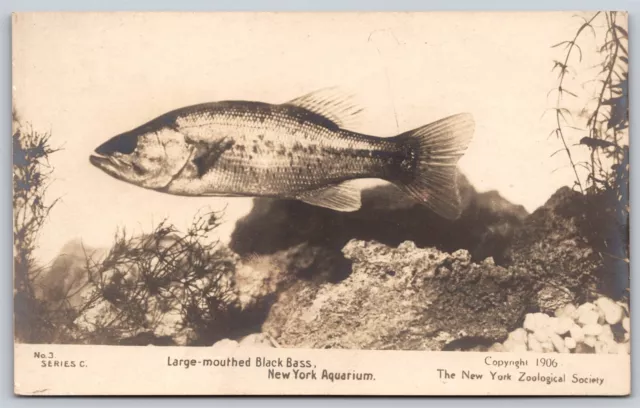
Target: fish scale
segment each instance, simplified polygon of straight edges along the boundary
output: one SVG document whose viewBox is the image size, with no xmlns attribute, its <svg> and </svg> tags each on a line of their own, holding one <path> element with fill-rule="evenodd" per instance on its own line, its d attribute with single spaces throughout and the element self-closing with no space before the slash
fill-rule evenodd
<svg viewBox="0 0 640 408">
<path fill-rule="evenodd" d="M 248 195 L 277 195 L 313 189 L 355 178 L 385 176 L 390 152 L 396 152 L 395 145 L 380 138 L 374 138 L 341 129 L 331 129 L 307 120 L 300 122 L 295 108 L 278 106 L 247 107 L 243 109 L 237 107 L 230 111 L 225 111 L 222 105 L 184 117 L 178 117 L 176 122 L 182 132 L 199 142 L 210 142 L 224 138 L 233 141 L 233 146 L 221 154 L 216 164 L 202 178 L 201 183 L 210 189 L 214 187 L 221 193 L 240 193 Z"/>
</svg>

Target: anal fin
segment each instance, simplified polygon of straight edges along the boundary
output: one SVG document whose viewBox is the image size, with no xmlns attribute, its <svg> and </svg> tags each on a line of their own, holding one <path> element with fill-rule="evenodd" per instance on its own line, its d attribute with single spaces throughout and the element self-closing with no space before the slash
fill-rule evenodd
<svg viewBox="0 0 640 408">
<path fill-rule="evenodd" d="M 345 182 L 338 184 L 332 185 L 298 194 L 296 198 L 301 201 L 305 202 L 309 204 L 342 212 L 352 212 L 361 209 L 361 194 L 359 189 L 349 182 Z"/>
</svg>

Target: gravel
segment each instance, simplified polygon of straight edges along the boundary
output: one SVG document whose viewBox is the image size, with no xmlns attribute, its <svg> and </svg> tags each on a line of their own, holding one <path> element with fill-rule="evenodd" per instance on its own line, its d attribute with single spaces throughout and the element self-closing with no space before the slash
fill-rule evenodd
<svg viewBox="0 0 640 408">
<path fill-rule="evenodd" d="M 545 313 L 530 313 L 525 315 L 523 326 L 511 332 L 504 343 L 496 343 L 488 350 L 514 352 L 525 351 L 540 352 L 579 353 L 630 354 L 630 321 L 626 305 L 606 297 L 600 297 L 594 303 L 588 302 L 580 305 L 568 304 L 557 309 L 553 312 L 553 316 Z"/>
</svg>

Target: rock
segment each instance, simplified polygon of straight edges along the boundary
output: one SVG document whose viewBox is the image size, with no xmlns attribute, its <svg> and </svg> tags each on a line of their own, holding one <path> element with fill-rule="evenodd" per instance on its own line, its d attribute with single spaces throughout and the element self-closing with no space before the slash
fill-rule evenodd
<svg viewBox="0 0 640 408">
<path fill-rule="evenodd" d="M 536 320 L 534 316 L 534 314 L 530 313 L 525 315 L 524 323 L 523 324 L 523 328 L 533 333 L 536 329 Z"/>
<path fill-rule="evenodd" d="M 614 341 L 614 337 L 615 337 L 610 325 L 606 324 L 599 327 L 603 328 L 602 329 L 601 333 L 597 335 L 598 339 L 601 340 Z"/>
<path fill-rule="evenodd" d="M 550 316 L 544 313 L 535 313 L 534 315 L 534 319 L 536 328 L 543 328 L 548 326 L 550 318 Z"/>
<path fill-rule="evenodd" d="M 630 320 L 628 317 L 624 317 L 622 320 L 622 326 L 626 332 L 630 332 Z"/>
<path fill-rule="evenodd" d="M 572 320 L 576 318 L 574 314 L 577 310 L 576 306 L 574 304 L 570 303 L 569 303 L 555 311 L 555 316 L 560 318 L 561 317 L 566 317 Z"/>
<path fill-rule="evenodd" d="M 430 248 L 421 249 L 408 242 L 392 248 L 377 242 L 367 242 L 352 240 L 343 249 L 345 257 L 352 262 L 353 272 L 345 279 L 331 284 L 299 280 L 281 291 L 262 327 L 263 332 L 270 333 L 282 347 L 373 349 L 439 350 L 460 345 L 471 348 L 479 341 L 490 344 L 502 340 L 509 334 L 507 327 L 516 327 L 530 303 L 533 284 L 527 277 L 526 271 L 472 263 L 468 251 L 459 251 L 449 254 Z M 437 336 L 442 330 L 450 333 L 452 338 L 442 339 Z M 410 297 L 404 294 L 411 289 Z"/>
<path fill-rule="evenodd" d="M 580 313 L 578 317 L 577 322 L 583 326 L 594 325 L 598 325 L 599 315 L 595 310 L 586 310 L 581 313 L 579 312 Z"/>
<path fill-rule="evenodd" d="M 595 344 L 595 352 L 598 354 L 609 354 L 611 348 L 610 344 L 606 342 L 596 341 Z M 617 346 L 616 346 L 614 351 L 617 352 Z"/>
<path fill-rule="evenodd" d="M 539 290 L 550 287 L 565 288 L 577 299 L 592 299 L 592 293 L 600 293 L 617 300 L 628 286 L 629 266 L 623 261 L 614 261 L 614 259 L 624 260 L 629 257 L 624 252 L 627 245 L 621 241 L 627 233 L 628 224 L 619 222 L 612 211 L 602 211 L 619 205 L 614 197 L 597 195 L 585 196 L 567 187 L 560 189 L 543 205 L 526 218 L 522 227 L 515 229 L 512 243 L 505 253 L 506 264 L 522 267 L 539 277 L 538 284 Z M 601 258 L 598 253 L 615 251 L 612 257 Z"/>
<path fill-rule="evenodd" d="M 527 352 L 527 346 L 523 344 L 517 344 L 512 351 L 517 353 L 526 352 Z"/>
<path fill-rule="evenodd" d="M 601 339 L 597 340 L 602 343 L 607 345 L 607 352 L 610 354 L 618 354 L 618 343 L 616 342 L 612 339 L 607 339 L 599 340 Z"/>
<path fill-rule="evenodd" d="M 572 350 L 576 348 L 577 344 L 575 340 L 571 337 L 565 337 L 564 339 L 565 347 L 568 349 Z"/>
<path fill-rule="evenodd" d="M 544 286 L 537 294 L 537 302 L 540 312 L 552 314 L 557 310 L 571 304 L 574 300 L 574 295 L 567 289 L 554 286 Z"/>
<path fill-rule="evenodd" d="M 578 343 L 575 349 L 575 353 L 581 353 L 588 354 L 595 353 L 595 348 L 584 343 Z"/>
<path fill-rule="evenodd" d="M 211 347 L 211 348 L 218 349 L 230 349 L 238 347 L 239 343 L 237 341 L 229 339 L 223 339 L 214 343 Z"/>
<path fill-rule="evenodd" d="M 543 353 L 543 350 L 541 344 L 537 339 L 533 333 L 529 333 L 528 338 L 528 347 L 530 351 Z"/>
<path fill-rule="evenodd" d="M 627 316 L 629 315 L 629 305 L 626 303 L 622 301 L 618 301 L 615 303 L 623 309 L 623 312 L 626 317 Z"/>
<path fill-rule="evenodd" d="M 616 350 L 615 350 L 617 354 L 629 354 L 630 352 L 630 347 L 629 343 L 616 343 Z"/>
<path fill-rule="evenodd" d="M 564 316 L 557 318 L 554 330 L 555 334 L 563 335 L 570 331 L 574 324 L 573 320 L 571 318 Z"/>
<path fill-rule="evenodd" d="M 581 327 L 577 325 L 573 325 L 570 330 L 570 336 L 578 343 L 583 342 L 584 340 L 584 333 Z"/>
<path fill-rule="evenodd" d="M 269 255 L 258 255 L 254 254 L 244 257 L 237 267 L 235 277 L 239 301 L 243 309 L 269 308 L 278 292 L 300 279 L 307 279 L 321 283 L 340 280 L 350 273 L 350 264 L 341 254 L 337 255 L 333 252 L 322 247 L 305 244 L 301 244 Z"/>
<path fill-rule="evenodd" d="M 566 352 L 566 349 L 564 340 L 558 335 L 554 333 L 551 333 L 549 337 L 555 349 L 559 352 Z"/>
<path fill-rule="evenodd" d="M 320 347 L 374 349 L 471 349 L 481 343 L 484 348 L 505 338 L 524 319 L 523 328 L 538 338 L 570 333 L 577 344 L 585 335 L 568 320 L 578 320 L 580 325 L 597 324 L 599 315 L 593 304 L 576 308 L 573 302 L 593 300 L 593 292 L 616 299 L 607 288 L 604 264 L 593 244 L 587 208 L 591 199 L 566 188 L 558 190 L 543 206 L 527 218 L 494 195 L 492 200 L 483 200 L 468 184 L 462 186 L 463 216 L 454 223 L 439 218 L 388 186 L 365 189 L 362 194 L 363 207 L 354 213 L 342 213 L 308 205 L 299 201 L 256 199 L 251 214 L 238 221 L 229 246 L 244 258 L 253 253 L 267 259 L 302 246 L 309 248 L 304 267 L 291 266 L 289 259 L 282 263 L 276 285 L 265 284 L 266 291 L 260 292 L 263 274 L 253 274 L 250 267 L 243 276 L 255 277 L 258 282 L 239 289 L 245 305 L 264 304 L 266 317 L 261 327 L 285 347 Z M 515 348 L 523 336 L 519 334 L 504 341 Z M 529 309 L 542 313 L 524 316 Z M 559 319 L 551 319 L 548 314 L 555 314 Z"/>
<path fill-rule="evenodd" d="M 50 307 L 59 311 L 66 309 L 77 310 L 83 308 L 83 295 L 87 294 L 94 287 L 91 283 L 87 271 L 87 255 L 91 258 L 92 262 L 98 262 L 108 250 L 86 247 L 80 239 L 69 241 L 63 245 L 58 256 L 53 261 L 49 268 L 43 268 L 42 272 L 34 275 L 34 294 L 40 299 L 45 301 Z"/>
<path fill-rule="evenodd" d="M 518 347 L 520 345 L 519 343 L 511 339 L 507 339 L 502 345 L 503 349 L 503 351 L 508 352 L 514 352 L 517 346 Z"/>
<path fill-rule="evenodd" d="M 503 351 L 508 352 L 526 352 L 527 350 L 527 346 L 523 343 L 515 341 L 511 339 L 508 339 L 504 342 L 503 347 Z"/>
<path fill-rule="evenodd" d="M 527 335 L 526 330 L 522 329 L 524 328 L 520 328 L 515 330 L 509 334 L 509 338 L 513 340 L 518 343 L 526 344 L 527 339 Z"/>
<path fill-rule="evenodd" d="M 549 353 L 554 352 L 554 347 L 550 340 L 541 343 L 541 346 L 543 353 Z"/>
<path fill-rule="evenodd" d="M 484 264 L 488 266 L 495 266 L 496 264 L 493 258 L 494 257 L 488 257 L 482 261 L 482 264 Z"/>
<path fill-rule="evenodd" d="M 550 340 L 550 331 L 545 327 L 540 327 L 542 328 L 537 328 L 535 332 L 534 333 L 535 338 L 541 343 L 543 343 Z"/>
<path fill-rule="evenodd" d="M 241 347 L 253 347 L 268 348 L 272 348 L 273 345 L 266 335 L 261 333 L 257 333 L 246 336 L 239 341 L 238 345 Z"/>
<path fill-rule="evenodd" d="M 502 343 L 497 342 L 493 344 L 493 345 L 489 347 L 488 352 L 501 352 L 505 351 L 505 349 Z"/>
<path fill-rule="evenodd" d="M 587 312 L 594 311 L 596 311 L 596 307 L 593 303 L 589 302 L 587 302 L 578 306 L 577 311 L 576 309 L 577 316 L 576 318 L 583 314 Z"/>
<path fill-rule="evenodd" d="M 597 324 L 589 324 L 582 327 L 585 336 L 597 336 L 602 333 L 603 329 L 601 325 Z"/>
<path fill-rule="evenodd" d="M 588 335 L 585 335 L 583 342 L 585 344 L 590 347 L 595 347 L 597 342 L 597 341 L 596 337 Z"/>
</svg>

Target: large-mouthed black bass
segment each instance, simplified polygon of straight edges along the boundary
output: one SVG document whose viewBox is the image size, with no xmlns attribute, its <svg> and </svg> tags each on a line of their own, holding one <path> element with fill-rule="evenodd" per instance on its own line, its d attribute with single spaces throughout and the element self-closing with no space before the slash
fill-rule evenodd
<svg viewBox="0 0 640 408">
<path fill-rule="evenodd" d="M 392 137 L 374 137 L 345 129 L 345 122 L 358 113 L 357 109 L 328 90 L 320 90 L 281 104 L 271 104 L 247 101 L 226 101 L 194 105 L 169 112 L 137 128 L 114 137 L 98 147 L 90 158 L 92 164 L 117 179 L 145 188 L 182 196 L 257 196 L 297 200 L 338 211 L 355 211 L 361 207 L 360 191 L 349 181 L 366 178 L 376 178 L 388 181 L 441 216 L 450 219 L 457 219 L 461 213 L 456 177 L 456 165 L 472 138 L 475 124 L 470 114 L 454 115 Z"/>
</svg>

